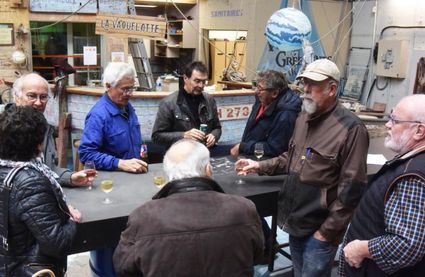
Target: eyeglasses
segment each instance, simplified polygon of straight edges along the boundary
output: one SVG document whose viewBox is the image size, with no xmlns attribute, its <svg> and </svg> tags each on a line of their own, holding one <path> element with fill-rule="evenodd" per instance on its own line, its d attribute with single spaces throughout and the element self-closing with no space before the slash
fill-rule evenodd
<svg viewBox="0 0 425 277">
<path fill-rule="evenodd" d="M 260 91 L 260 92 L 263 91 L 270 91 L 275 89 L 271 88 L 264 88 L 260 86 L 256 86 L 255 88 L 254 86 L 254 89 Z"/>
<path fill-rule="evenodd" d="M 194 83 L 198 85 L 203 84 L 201 85 L 206 85 L 208 81 L 207 79 L 191 79 Z"/>
<path fill-rule="evenodd" d="M 132 93 L 135 89 L 135 87 L 122 87 L 124 88 L 119 88 L 124 94 L 128 94 Z"/>
<path fill-rule="evenodd" d="M 405 120 L 399 120 L 394 118 L 394 115 L 391 114 L 389 117 L 389 120 L 393 126 L 394 125 L 404 123 L 410 123 L 419 124 L 423 123 L 421 121 Z"/>
<path fill-rule="evenodd" d="M 27 97 L 29 101 L 33 102 L 37 101 L 38 98 L 40 101 L 41 102 L 47 102 L 49 98 L 50 98 L 48 94 L 39 94 L 39 95 L 35 93 L 27 93 L 26 96 Z"/>
</svg>

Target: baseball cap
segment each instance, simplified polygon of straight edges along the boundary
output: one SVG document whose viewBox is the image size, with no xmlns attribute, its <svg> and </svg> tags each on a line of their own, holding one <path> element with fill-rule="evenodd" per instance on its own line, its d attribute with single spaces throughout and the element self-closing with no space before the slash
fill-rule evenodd
<svg viewBox="0 0 425 277">
<path fill-rule="evenodd" d="M 339 82 L 340 80 L 340 72 L 336 64 L 331 61 L 327 59 L 318 59 L 307 66 L 304 72 L 296 77 L 296 79 L 303 78 L 307 78 L 316 81 L 322 81 L 328 78 L 331 78 Z"/>
</svg>

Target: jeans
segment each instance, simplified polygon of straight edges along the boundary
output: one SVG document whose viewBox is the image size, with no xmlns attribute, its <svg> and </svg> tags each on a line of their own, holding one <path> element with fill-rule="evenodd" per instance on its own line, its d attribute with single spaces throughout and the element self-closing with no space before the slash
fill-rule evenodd
<svg viewBox="0 0 425 277">
<path fill-rule="evenodd" d="M 293 263 L 294 277 L 330 277 L 334 259 L 337 251 L 337 247 L 327 242 L 323 242 L 316 239 L 312 235 L 307 237 L 299 238 L 293 236 L 289 236 L 289 241 L 292 263 Z"/>
</svg>

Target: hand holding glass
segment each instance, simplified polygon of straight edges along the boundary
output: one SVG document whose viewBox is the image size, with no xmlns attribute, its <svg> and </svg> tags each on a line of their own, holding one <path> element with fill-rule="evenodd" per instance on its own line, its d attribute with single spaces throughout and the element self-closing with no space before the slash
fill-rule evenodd
<svg viewBox="0 0 425 277">
<path fill-rule="evenodd" d="M 92 180 L 88 182 L 89 184 L 89 186 L 87 188 L 87 190 L 91 190 L 92 188 L 92 184 L 93 180 L 96 175 L 96 170 L 94 161 L 87 161 L 84 165 L 84 170 L 88 179 L 89 178 Z"/>
</svg>

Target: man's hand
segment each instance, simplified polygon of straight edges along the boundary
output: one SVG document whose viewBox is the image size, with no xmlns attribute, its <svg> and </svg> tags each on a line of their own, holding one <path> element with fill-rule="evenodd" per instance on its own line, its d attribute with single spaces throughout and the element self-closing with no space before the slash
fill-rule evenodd
<svg viewBox="0 0 425 277">
<path fill-rule="evenodd" d="M 372 257 L 369 252 L 368 245 L 368 240 L 354 240 L 349 243 L 345 246 L 343 250 L 346 262 L 352 267 L 359 268 L 361 265 L 364 259 L 367 258 L 372 259 Z"/>
<path fill-rule="evenodd" d="M 206 140 L 206 146 L 209 148 L 215 145 L 216 143 L 216 139 L 214 135 L 210 134 L 209 134 L 205 136 Z"/>
<path fill-rule="evenodd" d="M 236 157 L 237 156 L 239 155 L 239 149 L 240 143 L 239 143 L 235 145 L 231 148 L 230 153 L 231 155 Z"/>
<path fill-rule="evenodd" d="M 196 140 L 203 142 L 205 141 L 205 136 L 204 132 L 201 131 L 197 129 L 194 128 L 190 130 L 185 132 L 184 134 L 184 138 Z"/>
<path fill-rule="evenodd" d="M 328 242 L 326 238 L 323 236 L 322 235 L 319 231 L 318 229 L 313 235 L 313 237 L 317 240 L 325 242 Z"/>
<path fill-rule="evenodd" d="M 97 171 L 95 176 L 87 177 L 86 171 L 82 170 L 81 171 L 75 172 L 72 173 L 70 179 L 71 177 L 71 184 L 74 186 L 87 186 L 91 185 L 94 179 L 97 175 Z"/>
<path fill-rule="evenodd" d="M 70 220 L 71 220 L 78 223 L 81 222 L 82 215 L 81 214 L 77 209 L 70 205 L 68 205 L 68 206 L 70 213 Z"/>
<path fill-rule="evenodd" d="M 238 175 L 246 175 L 249 173 L 258 173 L 260 168 L 259 165 L 259 163 L 250 159 L 240 159 L 242 160 L 238 160 L 235 164 L 235 170 L 236 170 Z"/>
<path fill-rule="evenodd" d="M 118 168 L 123 171 L 135 173 L 140 173 L 147 172 L 147 167 L 148 167 L 147 163 L 141 160 L 134 158 L 133 159 L 125 160 L 120 159 L 118 164 Z"/>
</svg>

